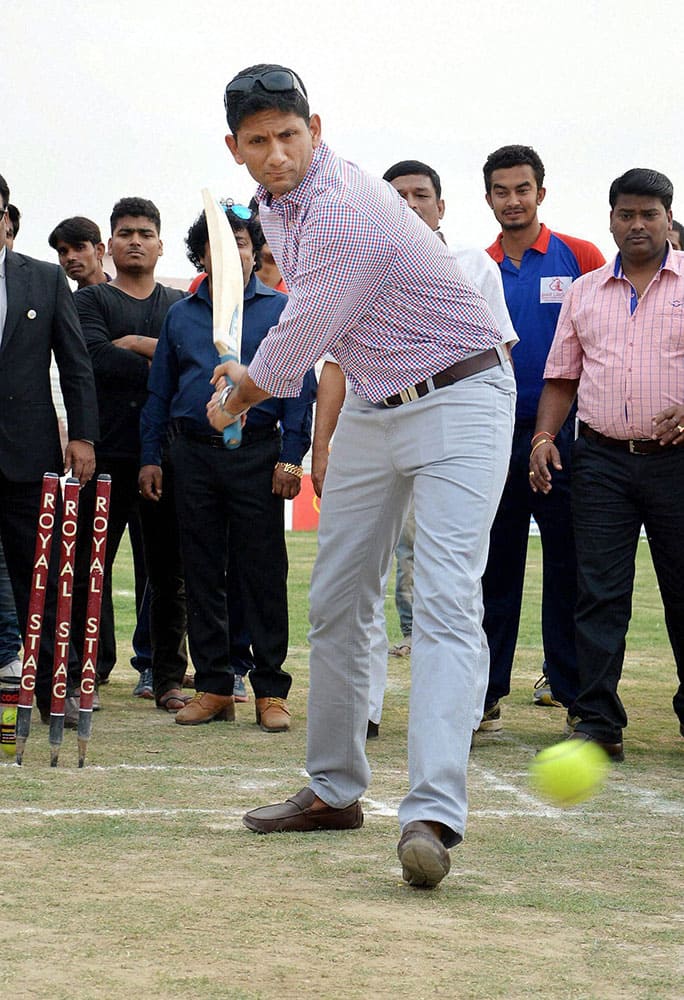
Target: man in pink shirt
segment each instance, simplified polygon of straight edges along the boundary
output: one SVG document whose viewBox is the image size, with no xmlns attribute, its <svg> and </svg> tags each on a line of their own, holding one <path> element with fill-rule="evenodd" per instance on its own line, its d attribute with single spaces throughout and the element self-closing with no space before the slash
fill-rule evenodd
<svg viewBox="0 0 684 1000">
<path fill-rule="evenodd" d="M 684 510 L 681 499 L 684 482 L 684 255 L 668 243 L 673 187 L 667 177 L 653 170 L 632 169 L 613 182 L 610 189 L 610 227 L 619 252 L 613 261 L 576 281 L 567 292 L 545 370 L 545 386 L 540 400 L 530 460 L 530 483 L 533 490 L 548 494 L 561 461 L 553 440 L 577 395 L 579 435 L 574 447 L 572 493 L 578 568 L 576 627 L 579 693 L 569 715 L 574 739 L 595 740 L 616 760 L 624 760 L 622 732 L 628 720 L 618 692 L 631 609 L 635 557 L 641 526 L 645 527 L 665 611 L 665 618 L 680 683 L 672 702 L 684 737 Z"/>
<path fill-rule="evenodd" d="M 239 72 L 226 86 L 227 146 L 258 183 L 259 217 L 291 296 L 278 322 L 262 341 L 248 369 L 227 362 L 215 371 L 214 384 L 227 374 L 235 386 L 230 393 L 221 389 L 209 404 L 209 420 L 218 431 L 240 419 L 250 406 L 269 396 L 297 396 L 305 370 L 329 352 L 349 382 L 328 465 L 310 603 L 310 679 L 306 766 L 312 782 L 286 801 L 252 810 L 242 820 L 249 829 L 262 833 L 355 829 L 364 823 L 360 800 L 372 777 L 365 751 L 369 704 L 370 633 L 383 584 L 412 495 L 415 501 L 416 523 L 412 673 L 408 744 L 409 790 L 399 808 L 401 836 L 397 849 L 404 879 L 413 886 L 436 886 L 450 870 L 449 850 L 463 838 L 467 812 L 466 773 L 476 702 L 486 671 L 480 580 L 486 561 L 489 533 L 508 469 L 515 397 L 514 379 L 499 327 L 482 293 L 469 282 L 444 245 L 391 186 L 338 157 L 322 139 L 320 116 L 310 113 L 305 87 L 292 69 L 264 63 Z"/>
</svg>

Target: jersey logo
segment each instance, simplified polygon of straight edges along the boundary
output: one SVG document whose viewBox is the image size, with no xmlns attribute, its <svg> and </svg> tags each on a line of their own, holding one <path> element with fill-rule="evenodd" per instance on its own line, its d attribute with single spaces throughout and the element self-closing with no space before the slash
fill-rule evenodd
<svg viewBox="0 0 684 1000">
<path fill-rule="evenodd" d="M 573 280 L 571 276 L 553 276 L 540 278 L 540 303 L 562 303 L 564 297 Z"/>
</svg>

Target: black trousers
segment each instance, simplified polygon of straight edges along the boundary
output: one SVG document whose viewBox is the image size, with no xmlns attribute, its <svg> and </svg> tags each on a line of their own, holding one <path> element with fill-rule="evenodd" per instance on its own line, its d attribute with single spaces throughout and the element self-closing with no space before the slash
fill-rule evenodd
<svg viewBox="0 0 684 1000">
<path fill-rule="evenodd" d="M 677 715 L 684 723 L 684 502 L 684 449 L 670 447 L 651 455 L 635 455 L 581 438 L 574 445 L 572 487 L 573 513 L 578 565 L 578 603 L 576 613 L 576 642 L 579 676 L 579 694 L 571 711 L 582 719 L 576 728 L 606 742 L 619 742 L 628 718 L 617 691 L 624 659 L 626 635 L 631 614 L 636 552 L 642 524 L 646 532 L 663 604 L 667 629 L 680 682 L 672 702 Z"/>
<path fill-rule="evenodd" d="M 0 533 L 15 600 L 19 625 L 23 638 L 26 629 L 33 571 L 37 523 L 43 482 L 18 483 L 9 481 L 0 473 Z M 36 674 L 35 698 L 40 710 L 50 710 L 56 603 L 60 542 L 61 504 L 59 490 L 45 602 L 45 607 Z M 80 662 L 71 643 L 68 664 L 67 690 L 71 694 L 80 683 Z"/>
<path fill-rule="evenodd" d="M 539 528 L 542 546 L 543 571 L 541 621 L 544 656 L 544 671 L 549 678 L 554 696 L 568 708 L 577 696 L 578 680 L 575 649 L 574 618 L 576 599 L 576 567 L 570 496 L 571 457 L 574 435 L 574 415 L 563 424 L 555 442 L 561 455 L 563 471 L 554 471 L 552 491 L 547 495 L 532 492 L 529 483 L 529 459 L 533 426 L 516 423 L 508 477 L 491 531 L 488 561 L 482 581 L 484 609 L 483 625 L 490 651 L 490 669 L 485 708 L 490 708 L 500 697 L 508 696 L 520 621 L 530 522 L 533 515 Z"/>
<path fill-rule="evenodd" d="M 229 588 L 238 588 L 251 641 L 255 667 L 249 674 L 255 697 L 287 697 L 292 677 L 282 669 L 288 647 L 287 560 L 284 531 L 284 500 L 272 494 L 272 474 L 280 452 L 279 432 L 245 432 L 241 447 L 232 451 L 179 434 L 169 448 L 175 476 L 176 500 L 186 582 L 189 646 L 195 670 L 195 689 L 225 696 L 233 692 L 233 668 L 230 661 L 229 609 Z M 228 576 L 229 552 L 231 572 Z"/>
<path fill-rule="evenodd" d="M 140 517 L 148 579 L 151 592 L 150 613 L 150 628 L 152 643 L 152 666 L 156 699 L 171 688 L 180 686 L 188 663 L 185 645 L 186 623 L 185 596 L 171 470 L 164 467 L 164 488 L 161 502 L 141 501 L 138 490 L 138 464 L 135 460 L 117 459 L 100 459 L 95 476 L 81 491 L 72 624 L 72 639 L 79 654 L 83 647 L 96 476 L 103 473 L 111 475 L 112 485 L 106 554 L 103 602 L 103 626 L 106 636 L 114 634 L 113 609 L 111 603 L 105 605 L 104 596 L 111 588 L 112 570 L 122 537 L 130 520 Z"/>
</svg>

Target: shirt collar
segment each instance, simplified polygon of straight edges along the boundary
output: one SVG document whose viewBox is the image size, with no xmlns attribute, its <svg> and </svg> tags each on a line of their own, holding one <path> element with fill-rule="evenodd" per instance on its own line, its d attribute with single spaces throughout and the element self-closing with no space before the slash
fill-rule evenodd
<svg viewBox="0 0 684 1000">
<path fill-rule="evenodd" d="M 668 270 L 679 276 L 684 275 L 684 253 L 677 253 L 667 240 L 665 253 L 659 267 L 658 271 Z M 620 279 L 625 277 L 622 266 L 621 252 L 618 252 L 611 264 L 607 269 L 601 284 L 605 284 L 612 279 Z"/>
<path fill-rule="evenodd" d="M 318 146 L 313 150 L 312 158 L 304 178 L 293 190 L 275 198 L 260 184 L 257 190 L 256 197 L 260 203 L 264 203 L 273 211 L 284 214 L 289 205 L 305 207 L 309 205 L 314 195 L 314 180 L 319 173 L 324 171 L 334 158 L 334 154 L 324 142 L 320 142 Z"/>
<path fill-rule="evenodd" d="M 534 250 L 542 254 L 547 253 L 551 235 L 551 231 L 542 223 L 539 233 L 534 243 L 528 249 Z M 500 233 L 494 243 L 488 248 L 488 252 L 495 262 L 500 264 L 506 256 L 502 245 L 503 233 Z"/>
<path fill-rule="evenodd" d="M 257 296 L 273 296 L 277 294 L 275 290 L 264 284 L 253 271 L 245 290 L 244 297 L 245 301 L 249 300 Z"/>
<path fill-rule="evenodd" d="M 0 277 L 5 277 L 6 257 L 6 253 L 7 249 L 5 244 L 0 250 Z"/>
<path fill-rule="evenodd" d="M 276 291 L 265 285 L 253 272 L 247 285 L 244 292 L 244 300 L 246 301 L 253 298 L 258 295 L 266 297 L 277 295 Z M 212 307 L 212 300 L 209 293 L 209 283 L 206 278 L 200 284 L 190 298 L 198 298 L 202 300 Z"/>
</svg>

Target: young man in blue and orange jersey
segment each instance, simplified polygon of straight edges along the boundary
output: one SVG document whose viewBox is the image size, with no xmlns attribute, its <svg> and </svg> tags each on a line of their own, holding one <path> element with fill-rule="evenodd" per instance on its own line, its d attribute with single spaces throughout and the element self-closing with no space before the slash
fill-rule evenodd
<svg viewBox="0 0 684 1000">
<path fill-rule="evenodd" d="M 530 448 L 534 447 L 534 427 L 546 358 L 552 342 L 564 294 L 577 277 L 604 264 L 604 257 L 592 243 L 550 231 L 538 218 L 538 210 L 545 197 L 543 162 L 533 148 L 520 145 L 507 145 L 490 154 L 483 168 L 487 201 L 502 231 L 487 251 L 500 267 L 506 302 L 519 341 L 515 350 L 515 371 L 518 394 L 510 472 L 491 532 L 488 564 L 483 578 L 484 626 L 490 649 L 490 672 L 480 732 L 499 731 L 502 726 L 499 699 L 508 694 L 519 625 L 530 520 L 532 515 L 539 526 L 543 555 L 542 632 L 544 654 L 543 675 L 535 687 L 534 699 L 537 704 L 570 707 L 578 691 L 574 636 L 574 609 L 576 598 L 575 548 L 570 515 L 570 447 L 574 437 L 574 409 L 554 442 L 562 454 L 563 472 L 554 481 L 554 496 L 533 495 L 528 482 Z"/>
</svg>

